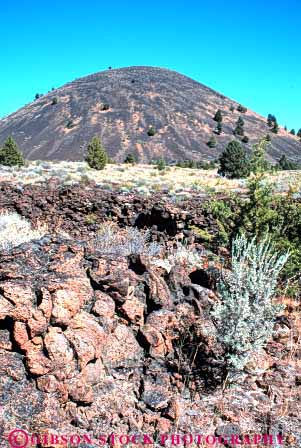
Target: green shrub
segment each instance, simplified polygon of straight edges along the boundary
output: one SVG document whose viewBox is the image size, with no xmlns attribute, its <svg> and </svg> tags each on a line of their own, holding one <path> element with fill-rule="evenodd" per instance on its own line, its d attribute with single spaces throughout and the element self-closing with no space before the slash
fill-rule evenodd
<svg viewBox="0 0 301 448">
<path fill-rule="evenodd" d="M 239 117 L 236 123 L 236 126 L 233 132 L 235 134 L 233 135 L 243 136 L 244 134 L 244 119 L 243 121 L 242 117 Z"/>
<path fill-rule="evenodd" d="M 151 126 L 151 128 L 150 126 L 147 132 L 147 135 L 150 136 L 154 136 L 156 133 L 156 129 L 155 131 L 154 127 Z"/>
<path fill-rule="evenodd" d="M 156 162 L 156 166 L 159 171 L 161 171 L 165 170 L 166 167 L 166 163 L 164 159 L 162 158 L 161 158 Z"/>
<path fill-rule="evenodd" d="M 136 158 L 134 154 L 130 153 L 128 155 L 127 153 L 126 159 L 125 157 L 124 163 L 135 164 L 136 162 Z"/>
<path fill-rule="evenodd" d="M 66 125 L 66 128 L 69 129 L 71 129 L 75 126 L 72 119 L 68 120 L 68 121 Z"/>
<path fill-rule="evenodd" d="M 272 301 L 276 288 L 279 274 L 288 259 L 288 252 L 280 256 L 271 244 L 269 240 L 265 239 L 257 244 L 255 237 L 250 241 L 244 235 L 234 238 L 232 247 L 231 272 L 224 273 L 218 287 L 221 300 L 215 307 L 212 314 L 216 322 L 218 339 L 224 349 L 229 370 L 242 370 L 255 353 L 261 349 L 272 335 L 276 317 L 282 308 L 282 305 L 274 305 Z"/>
<path fill-rule="evenodd" d="M 221 123 L 223 119 L 222 112 L 219 108 L 215 114 L 213 119 L 217 122 Z"/>
<path fill-rule="evenodd" d="M 88 146 L 87 151 L 86 161 L 91 168 L 98 170 L 103 170 L 108 160 L 108 157 L 106 152 L 105 151 L 99 138 L 95 136 L 91 141 Z"/>
<path fill-rule="evenodd" d="M 0 165 L 13 166 L 22 166 L 25 164 L 25 160 L 16 143 L 12 138 L 13 137 L 8 137 L 3 146 L 0 150 Z"/>
<path fill-rule="evenodd" d="M 271 114 L 268 114 L 267 121 L 268 126 L 271 127 L 275 124 L 273 123 L 277 123 L 277 120 L 275 116 Z"/>
<path fill-rule="evenodd" d="M 295 170 L 299 168 L 298 164 L 295 163 L 287 159 L 285 155 L 282 155 L 277 164 L 277 168 L 281 170 Z"/>
<path fill-rule="evenodd" d="M 242 113 L 246 113 L 247 112 L 247 108 L 243 106 L 240 104 L 239 106 L 238 104 L 237 111 L 238 111 Z"/>
<path fill-rule="evenodd" d="M 51 105 L 55 105 L 58 104 L 58 98 L 56 97 L 55 96 L 52 100 Z"/>
<path fill-rule="evenodd" d="M 211 243 L 211 249 L 216 250 L 218 246 L 222 245 L 230 248 L 232 239 L 238 234 L 244 233 L 251 239 L 254 235 L 259 242 L 268 233 L 272 239 L 274 245 L 277 250 L 282 252 L 290 250 L 290 257 L 283 270 L 281 276 L 283 287 L 294 279 L 295 284 L 300 277 L 301 267 L 301 210 L 300 203 L 294 197 L 294 192 L 291 190 L 287 196 L 276 195 L 272 185 L 268 183 L 263 173 L 259 173 L 247 182 L 248 191 L 247 198 L 241 198 L 237 195 L 230 196 L 225 200 L 213 200 L 207 202 L 205 206 L 205 212 L 213 215 L 218 227 L 218 231 Z"/>
<path fill-rule="evenodd" d="M 277 134 L 279 130 L 279 126 L 277 122 L 275 122 L 274 121 L 273 126 L 271 130 L 273 133 Z"/>
<path fill-rule="evenodd" d="M 210 148 L 215 148 L 217 144 L 217 142 L 214 136 L 211 136 L 211 137 L 207 143 L 207 146 Z"/>
</svg>

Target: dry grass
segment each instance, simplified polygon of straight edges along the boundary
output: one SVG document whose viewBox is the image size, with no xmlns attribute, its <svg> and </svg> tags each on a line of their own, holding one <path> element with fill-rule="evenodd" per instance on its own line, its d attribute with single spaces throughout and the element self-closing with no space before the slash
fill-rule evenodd
<svg viewBox="0 0 301 448">
<path fill-rule="evenodd" d="M 134 191 L 146 195 L 161 191 L 176 196 L 225 191 L 242 192 L 246 189 L 246 180 L 242 179 L 231 180 L 218 176 L 217 170 L 207 170 L 172 167 L 168 167 L 161 172 L 153 165 L 108 164 L 102 172 L 90 169 L 85 162 L 48 162 L 34 161 L 25 167 L 17 168 L 0 167 L 0 181 L 9 181 L 21 184 L 30 184 L 44 182 L 54 178 L 58 179 L 63 184 L 70 185 L 91 180 L 108 189 L 116 189 L 127 192 Z M 301 192 L 301 171 L 284 171 L 268 177 L 269 181 L 275 184 L 276 190 L 284 194 L 292 187 L 296 192 Z"/>
</svg>

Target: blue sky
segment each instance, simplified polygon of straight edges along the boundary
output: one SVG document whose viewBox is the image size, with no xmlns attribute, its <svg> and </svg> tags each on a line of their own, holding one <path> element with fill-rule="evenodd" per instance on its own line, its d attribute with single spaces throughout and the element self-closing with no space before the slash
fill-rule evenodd
<svg viewBox="0 0 301 448">
<path fill-rule="evenodd" d="M 2 0 L 0 7 L 1 24 L 0 29 L 1 55 L 0 82 L 0 118 L 6 115 L 32 100 L 36 92 L 44 93 L 76 78 L 105 69 L 109 66 L 115 68 L 134 65 L 148 65 L 170 68 L 187 75 L 244 104 L 262 115 L 275 114 L 280 124 L 299 129 L 301 125 L 301 60 L 300 56 L 301 38 L 301 0 L 227 1 L 203 1 L 153 0 L 149 2 L 135 1 L 72 1 Z"/>
</svg>

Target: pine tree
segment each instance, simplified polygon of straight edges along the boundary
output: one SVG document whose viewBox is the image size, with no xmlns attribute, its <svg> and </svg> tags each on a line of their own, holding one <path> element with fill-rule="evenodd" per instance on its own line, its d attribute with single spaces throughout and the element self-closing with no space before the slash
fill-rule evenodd
<svg viewBox="0 0 301 448">
<path fill-rule="evenodd" d="M 244 134 L 244 119 L 243 121 L 242 117 L 239 117 L 236 123 L 236 126 L 233 132 L 235 134 L 233 135 L 243 136 Z"/>
<path fill-rule="evenodd" d="M 301 138 L 301 128 L 300 128 L 297 133 L 297 136 Z"/>
<path fill-rule="evenodd" d="M 274 123 L 278 122 L 277 121 L 276 117 L 274 115 L 270 114 L 268 114 L 267 121 L 267 123 L 269 127 L 273 127 Z"/>
<path fill-rule="evenodd" d="M 222 112 L 219 108 L 215 114 L 214 119 L 214 120 L 219 123 L 221 123 L 223 119 Z"/>
<path fill-rule="evenodd" d="M 291 129 L 290 134 L 292 135 L 296 135 L 295 129 Z"/>
<path fill-rule="evenodd" d="M 25 164 L 25 160 L 16 143 L 12 138 L 13 137 L 8 137 L 0 151 L 0 165 L 13 166 L 22 166 Z"/>
<path fill-rule="evenodd" d="M 246 151 L 239 142 L 234 140 L 234 141 L 229 142 L 226 148 L 223 152 L 219 158 L 220 167 L 218 173 L 229 178 L 241 178 L 246 177 L 250 174 L 250 169 Z"/>
<path fill-rule="evenodd" d="M 261 173 L 267 170 L 268 166 L 266 159 L 266 149 L 268 144 L 269 144 L 266 138 L 262 138 L 254 147 L 252 155 L 250 161 L 250 169 L 253 173 L 258 174 L 256 173 Z"/>
<path fill-rule="evenodd" d="M 214 136 L 211 136 L 211 137 L 207 143 L 207 146 L 210 148 L 215 148 L 217 143 L 217 142 Z"/>
<path fill-rule="evenodd" d="M 271 130 L 273 133 L 277 134 L 279 130 L 279 126 L 276 120 L 273 124 L 273 126 Z"/>
<path fill-rule="evenodd" d="M 88 145 L 87 150 L 87 155 L 85 160 L 91 168 L 93 168 L 97 170 L 103 170 L 108 160 L 108 157 L 106 152 L 105 151 L 99 138 L 95 136 Z"/>
</svg>

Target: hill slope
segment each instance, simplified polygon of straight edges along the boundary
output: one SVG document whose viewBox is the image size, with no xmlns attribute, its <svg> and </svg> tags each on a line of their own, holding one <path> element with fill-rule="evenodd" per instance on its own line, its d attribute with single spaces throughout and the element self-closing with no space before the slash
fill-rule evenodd
<svg viewBox="0 0 301 448">
<path fill-rule="evenodd" d="M 128 152 L 135 152 L 140 162 L 145 162 L 163 156 L 167 159 L 213 159 L 221 152 L 225 144 L 232 139 L 236 120 L 241 114 L 245 121 L 245 133 L 249 138 L 248 148 L 260 138 L 268 133 L 266 119 L 249 110 L 244 115 L 236 110 L 238 103 L 181 74 L 165 69 L 149 67 L 131 67 L 105 71 L 76 80 L 45 95 L 0 121 L 0 144 L 10 135 L 15 139 L 28 159 L 83 160 L 87 142 L 96 134 L 100 136 L 110 156 L 121 162 Z M 272 144 L 269 151 L 270 158 L 276 160 L 284 153 L 292 160 L 301 162 L 301 145 L 297 138 L 280 129 L 278 136 L 272 133 Z M 210 149 L 206 144 L 216 126 L 213 116 L 219 107 L 223 112 L 223 135 L 216 136 L 218 143 L 216 148 Z M 151 125 L 157 130 L 155 136 L 150 136 L 146 133 Z M 57 104 L 52 104 L 54 96 L 58 100 Z M 103 110 L 106 103 L 110 109 Z"/>
</svg>

